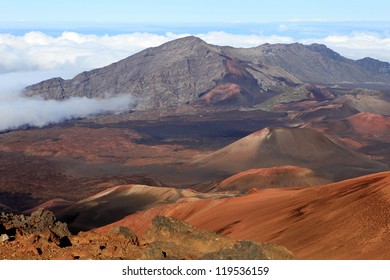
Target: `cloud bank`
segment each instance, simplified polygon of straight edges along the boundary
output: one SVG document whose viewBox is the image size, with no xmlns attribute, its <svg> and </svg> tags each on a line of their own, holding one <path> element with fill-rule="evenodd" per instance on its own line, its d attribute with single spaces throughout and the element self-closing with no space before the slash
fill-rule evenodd
<svg viewBox="0 0 390 280">
<path fill-rule="evenodd" d="M 22 97 L 5 100 L 0 100 L 0 110 L 1 114 L 0 123 L 0 131 L 3 131 L 17 128 L 26 125 L 39 127 L 53 123 L 57 123 L 76 118 L 85 117 L 94 114 L 109 112 L 113 112 L 117 113 L 128 110 L 131 105 L 134 104 L 134 100 L 128 96 L 119 97 L 105 100 L 101 100 L 82 98 L 72 98 L 63 102 L 52 100 L 46 101 L 38 99 L 27 99 Z"/>
<path fill-rule="evenodd" d="M 366 57 L 370 57 L 385 61 L 390 62 L 390 37 L 383 37 L 375 33 L 358 33 L 356 32 L 349 35 L 332 35 L 316 41 L 322 43 L 333 49 L 343 55 L 349 58 L 356 59 L 360 59 Z M 314 40 L 302 40 L 303 43 L 312 43 Z"/>
<path fill-rule="evenodd" d="M 57 77 L 70 78 L 82 71 L 104 66 L 129 56 L 143 49 L 156 46 L 171 40 L 190 35 L 186 33 L 179 34 L 167 33 L 162 35 L 149 33 L 136 33 L 116 35 L 88 35 L 72 32 L 64 32 L 59 36 L 51 36 L 41 32 L 30 32 L 20 36 L 9 34 L 0 34 L 0 130 L 12 129 L 24 125 L 42 126 L 47 124 L 109 111 L 119 112 L 127 109 L 135 101 L 128 97 L 121 97 L 110 100 L 90 100 L 81 98 L 73 99 L 63 102 L 28 99 L 21 96 L 20 92 L 26 86 L 48 78 Z M 316 43 L 323 43 L 347 58 L 358 59 L 368 56 L 385 61 L 390 61 L 390 37 L 380 33 L 356 32 L 341 35 L 337 34 L 331 35 L 321 38 L 309 38 L 296 40 L 291 36 L 274 35 L 270 36 L 254 34 L 250 35 L 233 34 L 224 32 L 210 32 L 199 34 L 193 34 L 212 44 L 239 47 L 252 47 L 267 43 L 287 43 L 300 42 L 305 44 Z M 286 31 L 286 26 L 279 27 Z"/>
<path fill-rule="evenodd" d="M 125 95 L 110 99 L 102 100 L 83 98 L 72 98 L 66 101 L 44 100 L 37 98 L 27 98 L 22 95 L 22 89 L 28 85 L 41 81 L 44 78 L 50 78 L 53 72 L 60 73 L 67 75 L 69 71 L 56 71 L 37 71 L 8 73 L 0 74 L 0 132 L 15 129 L 24 126 L 36 126 L 40 127 L 48 124 L 61 122 L 76 118 L 81 118 L 96 114 L 109 112 L 118 113 L 126 111 L 135 105 L 135 99 L 129 95 Z"/>
<path fill-rule="evenodd" d="M 33 71 L 57 69 L 63 70 L 77 68 L 89 69 L 97 67 L 101 67 L 128 56 L 142 49 L 153 46 L 156 46 L 171 39 L 177 38 L 177 35 L 171 38 L 169 34 L 164 36 L 152 34 L 136 33 L 125 35 L 105 36 L 89 35 L 84 35 L 73 32 L 63 32 L 61 36 L 55 37 L 50 36 L 41 32 L 29 32 L 22 36 L 17 36 L 9 34 L 0 34 L 0 73 L 24 71 Z"/>
</svg>

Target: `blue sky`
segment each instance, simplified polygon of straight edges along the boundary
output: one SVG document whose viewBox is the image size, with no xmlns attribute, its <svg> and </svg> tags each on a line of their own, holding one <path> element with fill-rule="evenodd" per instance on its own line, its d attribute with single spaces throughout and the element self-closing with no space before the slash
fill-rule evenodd
<svg viewBox="0 0 390 280">
<path fill-rule="evenodd" d="M 35 0 L 13 0 L 0 3 L 0 33 L 8 33 L 22 35 L 30 31 L 41 31 L 53 36 L 59 36 L 65 31 L 72 31 L 84 34 L 110 35 L 143 32 L 158 34 L 169 32 L 180 34 L 184 33 L 197 34 L 215 31 L 222 31 L 233 34 L 247 34 L 289 36 L 297 40 L 308 38 L 321 38 L 336 34 L 350 34 L 354 32 L 370 32 L 379 34 L 385 37 L 390 37 L 390 21 L 388 13 L 390 9 L 390 1 L 380 0 L 363 1 L 339 0 L 316 1 L 310 0 L 298 0 L 294 1 L 282 0 L 277 1 L 249 0 L 230 1 L 226 0 L 200 0 L 194 1 L 172 0 Z"/>
<path fill-rule="evenodd" d="M 198 0 L 194 1 L 174 0 L 103 0 L 21 0 L 14 0 L 10 1 L 1 1 L 0 18 L 2 22 L 41 22 L 48 23 L 59 22 L 66 23 L 117 22 L 122 23 L 126 22 L 161 23 L 171 22 L 180 23 L 240 22 L 289 21 L 368 21 L 385 20 L 389 19 L 390 1 L 381 0 L 362 1 L 338 0 L 317 1 L 309 0 L 284 1 L 241 0 L 237 1 L 219 0 Z"/>
</svg>

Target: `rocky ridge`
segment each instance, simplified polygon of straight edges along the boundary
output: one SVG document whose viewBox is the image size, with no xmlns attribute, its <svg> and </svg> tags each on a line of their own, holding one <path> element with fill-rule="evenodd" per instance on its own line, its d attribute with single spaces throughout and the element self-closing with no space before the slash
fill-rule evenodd
<svg viewBox="0 0 390 280">
<path fill-rule="evenodd" d="M 376 59 L 373 59 L 369 57 L 367 57 L 356 61 L 358 64 L 366 69 L 375 73 L 381 74 L 385 74 L 390 75 L 390 63 L 381 61 Z"/>
<path fill-rule="evenodd" d="M 131 95 L 137 99 L 139 109 L 159 108 L 189 104 L 244 105 L 261 103 L 276 94 L 306 83 L 332 84 L 337 83 L 389 83 L 388 66 L 378 61 L 355 61 L 342 56 L 323 45 L 315 44 L 310 45 L 294 44 L 267 44 L 252 48 L 242 48 L 222 47 L 209 44 L 196 37 L 190 36 L 175 40 L 154 48 L 149 48 L 122 60 L 102 68 L 84 72 L 69 80 L 55 78 L 27 87 L 25 92 L 26 96 L 39 96 L 44 98 L 61 100 L 73 97 L 108 98 L 123 95 Z"/>
</svg>

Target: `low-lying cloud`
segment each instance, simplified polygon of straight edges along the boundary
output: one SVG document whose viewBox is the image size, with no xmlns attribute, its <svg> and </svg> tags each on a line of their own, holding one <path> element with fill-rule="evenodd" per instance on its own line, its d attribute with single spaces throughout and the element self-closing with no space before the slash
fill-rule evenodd
<svg viewBox="0 0 390 280">
<path fill-rule="evenodd" d="M 119 97 L 103 100 L 83 98 L 73 98 L 63 101 L 50 100 L 30 99 L 22 97 L 10 99 L 6 101 L 0 101 L 0 110 L 1 114 L 0 123 L 0 131 L 14 129 L 25 125 L 41 127 L 53 123 L 57 123 L 76 118 L 82 118 L 94 114 L 109 112 L 120 113 L 118 112 L 126 111 L 134 104 L 134 100 L 128 96 Z"/>
<path fill-rule="evenodd" d="M 24 126 L 36 126 L 41 127 L 53 123 L 57 123 L 76 118 L 83 118 L 91 115 L 109 112 L 116 113 L 120 113 L 128 110 L 135 105 L 135 99 L 128 94 L 109 99 L 102 100 L 83 98 L 71 98 L 65 101 L 45 100 L 38 98 L 27 98 L 23 96 L 22 91 L 26 86 L 41 81 L 39 80 L 50 78 L 53 73 L 62 74 L 66 76 L 70 74 L 66 71 L 53 70 L 51 71 L 38 71 L 10 73 L 0 74 L 0 131 L 4 131 L 18 128 Z"/>
<path fill-rule="evenodd" d="M 79 72 L 107 65 L 131 55 L 146 48 L 156 46 L 171 40 L 190 35 L 169 33 L 161 35 L 148 33 L 136 33 L 117 35 L 86 35 L 73 32 L 65 32 L 56 37 L 40 32 L 30 32 L 20 36 L 9 34 L 0 34 L 0 131 L 16 128 L 25 125 L 42 126 L 47 124 L 109 111 L 120 112 L 128 109 L 135 101 L 130 97 L 120 97 L 109 100 L 92 100 L 84 98 L 75 98 L 63 102 L 24 98 L 20 93 L 25 86 L 53 77 L 71 78 Z M 385 61 L 390 61 L 390 38 L 382 34 L 365 32 L 345 34 L 334 34 L 321 38 L 309 38 L 296 40 L 290 36 L 283 36 L 277 35 L 269 36 L 253 34 L 249 35 L 232 34 L 224 32 L 210 32 L 202 34 L 193 34 L 212 44 L 239 47 L 252 47 L 267 43 L 292 43 L 297 41 L 305 44 L 316 43 L 323 43 L 347 58 L 358 59 L 368 56 Z"/>
</svg>

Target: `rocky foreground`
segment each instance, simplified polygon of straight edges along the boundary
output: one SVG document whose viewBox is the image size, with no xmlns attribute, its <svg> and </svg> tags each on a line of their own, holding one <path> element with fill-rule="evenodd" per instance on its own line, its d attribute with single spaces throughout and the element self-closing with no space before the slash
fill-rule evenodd
<svg viewBox="0 0 390 280">
<path fill-rule="evenodd" d="M 284 247 L 272 244 L 262 244 L 252 241 L 238 241 L 209 231 L 198 229 L 188 224 L 170 217 L 157 216 L 153 219 L 151 228 L 140 238 L 127 227 L 115 227 L 108 234 L 97 233 L 92 231 L 82 232 L 76 235 L 71 234 L 66 224 L 58 221 L 52 212 L 45 210 L 38 210 L 29 216 L 0 213 L 0 259 L 31 259 L 35 260 L 44 259 L 126 259 L 293 259 L 293 254 Z"/>
</svg>

